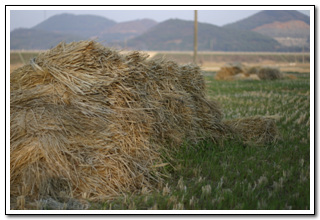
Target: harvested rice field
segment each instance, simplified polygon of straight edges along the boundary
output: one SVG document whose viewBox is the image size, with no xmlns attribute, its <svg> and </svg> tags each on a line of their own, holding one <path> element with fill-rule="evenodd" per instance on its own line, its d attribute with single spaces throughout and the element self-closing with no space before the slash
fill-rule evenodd
<svg viewBox="0 0 320 220">
<path fill-rule="evenodd" d="M 216 72 L 203 72 L 197 66 L 188 64 L 181 65 L 166 59 L 149 59 L 143 54 L 137 52 L 122 54 L 91 42 L 61 44 L 31 60 L 29 64 L 11 73 L 10 126 L 10 200 L 11 209 L 37 209 L 136 210 L 310 210 L 310 73 L 289 72 L 296 79 L 282 78 L 278 80 L 242 81 L 219 81 L 215 79 Z"/>
</svg>

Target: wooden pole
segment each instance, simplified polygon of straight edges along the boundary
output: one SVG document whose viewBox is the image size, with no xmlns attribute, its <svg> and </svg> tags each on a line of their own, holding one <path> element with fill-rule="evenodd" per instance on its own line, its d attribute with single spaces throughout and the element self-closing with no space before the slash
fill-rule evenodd
<svg viewBox="0 0 320 220">
<path fill-rule="evenodd" d="M 302 52 L 303 64 L 305 62 L 304 55 L 304 43 L 302 46 Z"/>
<path fill-rule="evenodd" d="M 195 10 L 194 15 L 194 50 L 193 61 L 196 65 L 197 61 L 197 35 L 198 29 L 197 14 L 197 10 Z"/>
</svg>

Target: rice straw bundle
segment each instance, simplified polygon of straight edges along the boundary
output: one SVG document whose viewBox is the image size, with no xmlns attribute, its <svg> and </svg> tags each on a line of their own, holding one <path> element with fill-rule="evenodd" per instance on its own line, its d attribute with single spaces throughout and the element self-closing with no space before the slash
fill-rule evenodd
<svg viewBox="0 0 320 220">
<path fill-rule="evenodd" d="M 50 50 L 40 54 L 28 64 L 11 73 L 10 84 L 10 182 L 10 195 L 13 202 L 19 198 L 25 198 L 29 200 L 40 200 L 44 198 L 58 199 L 63 197 L 72 198 L 82 198 L 94 201 L 108 199 L 127 191 L 134 192 L 143 188 L 153 188 L 155 184 L 161 180 L 161 168 L 163 161 L 160 156 L 161 149 L 165 147 L 176 147 L 186 139 L 196 142 L 205 136 L 217 141 L 229 132 L 229 127 L 222 122 L 222 114 L 218 104 L 205 99 L 205 84 L 199 67 L 194 65 L 181 66 L 171 61 L 163 60 L 147 60 L 147 56 L 136 51 L 125 55 L 94 42 L 82 41 L 68 44 L 62 43 Z"/>
<path fill-rule="evenodd" d="M 253 117 L 242 118 L 229 120 L 225 120 L 224 123 L 228 125 L 234 129 L 234 133 L 238 135 L 244 142 L 251 143 L 258 145 L 273 143 L 279 138 L 276 124 L 277 116 L 251 116 Z"/>
<path fill-rule="evenodd" d="M 234 76 L 238 74 L 243 73 L 243 66 L 240 64 L 228 64 L 225 66 L 221 67 L 221 68 L 217 73 L 215 77 L 216 80 L 234 80 Z"/>
<path fill-rule="evenodd" d="M 258 77 L 262 80 L 274 80 L 283 78 L 283 76 L 279 69 L 278 68 L 270 67 L 261 67 L 258 72 Z"/>
</svg>

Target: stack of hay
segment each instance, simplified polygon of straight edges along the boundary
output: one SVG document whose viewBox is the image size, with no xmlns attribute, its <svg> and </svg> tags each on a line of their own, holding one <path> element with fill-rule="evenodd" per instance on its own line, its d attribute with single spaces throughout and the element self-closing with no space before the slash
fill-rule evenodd
<svg viewBox="0 0 320 220">
<path fill-rule="evenodd" d="M 243 73 L 243 65 L 238 63 L 234 63 L 236 64 L 228 64 L 222 67 L 221 68 L 217 73 L 215 77 L 216 80 L 233 80 L 236 78 L 243 78 L 245 77 Z"/>
<path fill-rule="evenodd" d="M 276 122 L 280 118 L 276 116 L 253 116 L 251 117 L 241 118 L 229 120 L 225 120 L 224 123 L 228 125 L 233 129 L 233 133 L 239 136 L 244 142 L 248 144 L 252 143 L 256 145 L 263 145 L 267 143 L 275 143 L 279 137 Z"/>
<path fill-rule="evenodd" d="M 262 67 L 264 68 L 260 68 L 257 75 L 258 75 L 258 77 L 262 80 L 274 80 L 283 78 L 283 76 L 278 68 L 266 67 Z"/>
<path fill-rule="evenodd" d="M 243 65 L 235 64 L 228 64 L 225 66 L 221 67 L 221 68 L 217 73 L 215 77 L 216 80 L 272 80 L 281 79 L 285 77 L 286 77 L 286 75 L 282 73 L 281 73 L 279 69 L 274 67 L 258 67 L 260 66 L 247 67 Z M 288 78 L 293 78 L 290 76 L 288 76 Z"/>
<path fill-rule="evenodd" d="M 210 138 L 216 142 L 229 133 L 229 126 L 221 121 L 222 115 L 217 103 L 205 99 L 205 85 L 199 67 L 194 65 L 180 66 L 173 62 L 164 60 L 148 60 L 146 55 L 136 52 L 125 55 L 94 42 L 83 41 L 69 44 L 62 43 L 47 52 L 42 53 L 28 64 L 11 73 L 10 83 L 10 194 L 13 204 L 17 201 L 36 201 L 45 198 L 82 198 L 94 201 L 108 199 L 125 192 L 134 192 L 143 188 L 151 189 L 161 179 L 163 162 L 160 152 L 165 148 L 176 147 L 186 140 L 196 142 L 203 138 Z"/>
</svg>

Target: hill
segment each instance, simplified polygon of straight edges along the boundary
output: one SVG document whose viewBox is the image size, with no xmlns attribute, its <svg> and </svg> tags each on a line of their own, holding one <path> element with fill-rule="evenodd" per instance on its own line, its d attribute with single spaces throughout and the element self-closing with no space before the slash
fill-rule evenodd
<svg viewBox="0 0 320 220">
<path fill-rule="evenodd" d="M 224 28 L 205 23 L 198 23 L 198 49 L 206 51 L 214 50 L 217 51 L 271 51 L 275 50 L 279 47 L 279 43 L 271 38 L 251 31 L 236 30 Z M 193 50 L 193 29 L 194 25 L 193 21 L 188 21 L 177 19 L 171 19 L 160 23 L 149 30 L 145 33 L 133 39 L 128 41 L 128 46 L 136 49 L 149 50 Z"/>
<path fill-rule="evenodd" d="M 297 11 L 283 10 L 278 10 L 276 11 L 271 10 L 267 11 L 262 11 L 251 16 L 247 18 L 231 24 L 225 25 L 224 27 L 229 29 L 242 30 L 250 30 L 271 37 L 281 44 L 281 50 L 286 51 L 304 51 L 310 47 L 310 17 L 301 13 Z"/>
<path fill-rule="evenodd" d="M 269 24 L 277 21 L 280 22 L 285 22 L 293 20 L 299 20 L 305 22 L 306 24 L 310 24 L 310 17 L 301 13 L 297 11 L 289 10 L 266 10 L 257 13 L 249 17 L 233 23 L 225 25 L 222 27 L 228 28 L 246 30 L 251 30 L 265 24 Z"/>
<path fill-rule="evenodd" d="M 109 45 L 117 45 L 121 44 L 121 46 L 125 45 L 124 42 L 128 39 L 133 38 L 146 31 L 157 24 L 156 21 L 149 19 L 144 19 L 117 23 L 109 19 L 103 17 L 91 15 L 60 14 L 51 17 L 30 29 L 19 29 L 11 31 L 11 49 L 48 49 L 61 41 L 69 42 L 74 41 L 92 39 L 96 39 L 99 41 Z"/>
<path fill-rule="evenodd" d="M 62 41 L 68 42 L 81 40 L 81 37 L 69 34 L 55 33 L 43 30 L 29 29 L 20 28 L 20 29 L 13 30 L 10 34 L 10 49 L 13 50 L 17 50 L 21 49 L 28 50 L 40 50 L 52 48 Z"/>
<path fill-rule="evenodd" d="M 133 38 L 145 32 L 149 29 L 157 24 L 157 22 L 153 20 L 149 19 L 140 19 L 142 20 L 137 20 L 125 22 L 121 22 L 114 25 L 104 30 L 99 33 L 99 40 L 100 40 L 108 42 L 118 42 L 125 41 L 125 40 Z"/>
<path fill-rule="evenodd" d="M 55 33 L 59 33 L 77 35 L 84 39 L 96 36 L 98 36 L 102 30 L 109 28 L 116 24 L 116 22 L 112 20 L 100 16 L 90 15 L 82 15 L 64 14 L 60 14 L 51 17 L 32 28 L 34 29 L 48 31 L 50 31 Z"/>
<path fill-rule="evenodd" d="M 310 26 L 304 22 L 300 20 L 293 20 L 285 22 L 280 22 L 276 21 L 272 23 L 262 25 L 253 29 L 253 31 L 272 37 L 284 37 L 301 38 L 305 38 L 309 37 Z"/>
</svg>

